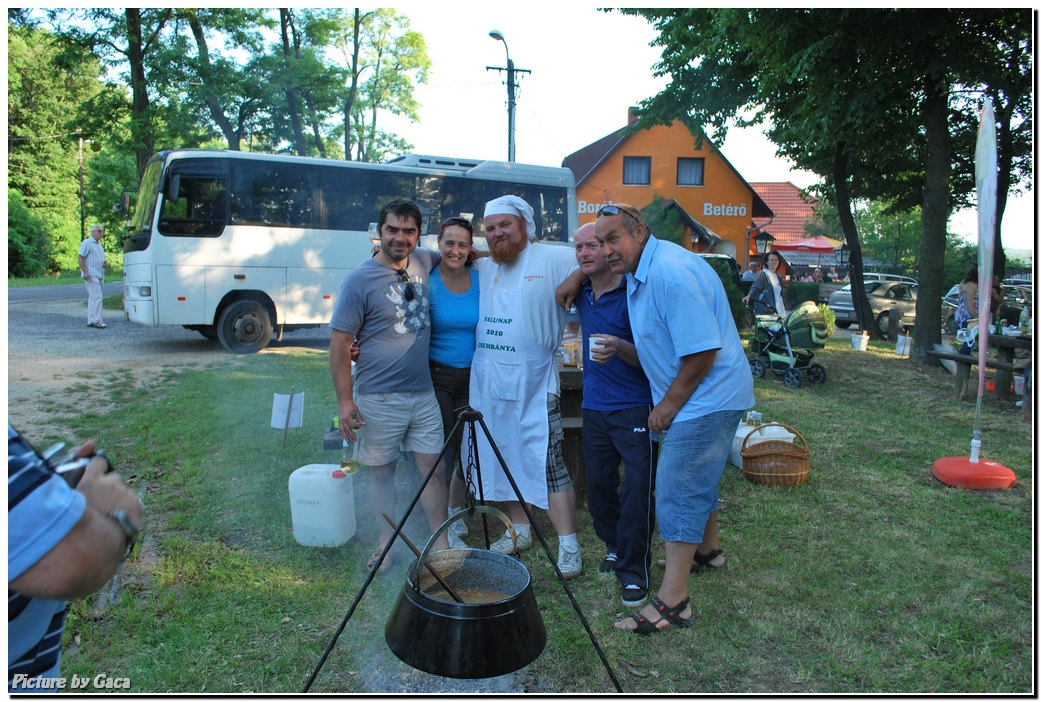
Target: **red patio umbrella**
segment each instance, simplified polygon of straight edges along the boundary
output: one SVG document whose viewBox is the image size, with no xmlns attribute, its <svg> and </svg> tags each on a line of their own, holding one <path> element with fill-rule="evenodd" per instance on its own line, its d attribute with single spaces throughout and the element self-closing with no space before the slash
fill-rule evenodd
<svg viewBox="0 0 1041 702">
<path fill-rule="evenodd" d="M 789 241 L 775 241 L 772 246 L 773 250 L 823 254 L 834 253 L 835 248 L 841 245 L 841 242 L 822 236 L 817 236 L 813 237 Z"/>
</svg>

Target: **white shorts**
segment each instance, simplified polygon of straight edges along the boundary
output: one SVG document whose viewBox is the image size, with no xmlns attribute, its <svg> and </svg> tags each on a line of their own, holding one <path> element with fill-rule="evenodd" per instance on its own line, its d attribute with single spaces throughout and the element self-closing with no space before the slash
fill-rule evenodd
<svg viewBox="0 0 1041 702">
<path fill-rule="evenodd" d="M 412 451 L 436 456 L 443 448 L 444 438 L 441 411 L 432 387 L 428 390 L 393 393 L 376 393 L 357 396 L 355 400 L 365 424 L 358 432 L 360 438 L 359 451 L 359 463 L 368 466 L 379 466 L 396 463 L 399 451 Z"/>
</svg>

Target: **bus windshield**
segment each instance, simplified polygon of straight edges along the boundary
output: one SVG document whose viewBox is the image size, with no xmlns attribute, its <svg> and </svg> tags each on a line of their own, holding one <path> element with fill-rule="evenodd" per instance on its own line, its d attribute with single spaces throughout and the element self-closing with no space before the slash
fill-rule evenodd
<svg viewBox="0 0 1041 702">
<path fill-rule="evenodd" d="M 140 184 L 136 206 L 127 226 L 127 232 L 124 242 L 124 252 L 143 250 L 147 248 L 150 239 L 153 217 L 157 201 L 163 166 L 163 158 L 155 158 L 148 163 Z"/>
</svg>

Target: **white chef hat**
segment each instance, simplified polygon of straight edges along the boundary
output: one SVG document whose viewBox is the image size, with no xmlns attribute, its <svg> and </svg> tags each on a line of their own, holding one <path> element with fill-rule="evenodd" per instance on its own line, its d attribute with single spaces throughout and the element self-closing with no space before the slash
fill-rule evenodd
<svg viewBox="0 0 1041 702">
<path fill-rule="evenodd" d="M 486 203 L 484 214 L 485 219 L 490 215 L 507 214 L 520 217 L 524 220 L 529 241 L 533 241 L 537 235 L 533 217 L 534 211 L 532 207 L 520 197 L 509 195 L 500 197 Z"/>
</svg>

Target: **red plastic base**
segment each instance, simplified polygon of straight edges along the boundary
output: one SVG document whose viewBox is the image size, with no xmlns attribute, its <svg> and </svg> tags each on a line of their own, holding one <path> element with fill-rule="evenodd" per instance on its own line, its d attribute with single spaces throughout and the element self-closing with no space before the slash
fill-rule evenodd
<svg viewBox="0 0 1041 702">
<path fill-rule="evenodd" d="M 939 480 L 948 486 L 979 490 L 1005 489 L 1011 486 L 1015 481 L 1016 477 L 1012 470 L 995 461 L 980 458 L 977 463 L 971 463 L 969 456 L 960 456 L 938 459 L 933 466 L 933 475 Z"/>
</svg>

